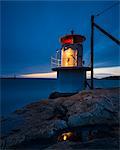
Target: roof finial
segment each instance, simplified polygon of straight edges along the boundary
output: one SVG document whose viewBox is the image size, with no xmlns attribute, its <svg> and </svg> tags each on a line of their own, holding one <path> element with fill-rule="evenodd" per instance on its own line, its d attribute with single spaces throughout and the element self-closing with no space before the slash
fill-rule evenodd
<svg viewBox="0 0 120 150">
<path fill-rule="evenodd" d="M 74 34 L 74 30 L 71 30 L 71 34 L 73 35 Z"/>
</svg>

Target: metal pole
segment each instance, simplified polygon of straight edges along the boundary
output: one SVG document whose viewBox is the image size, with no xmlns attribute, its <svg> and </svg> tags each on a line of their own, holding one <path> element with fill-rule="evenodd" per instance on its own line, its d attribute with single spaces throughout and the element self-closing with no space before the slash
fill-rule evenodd
<svg viewBox="0 0 120 150">
<path fill-rule="evenodd" d="M 93 69 L 94 65 L 93 67 L 94 59 L 94 17 L 92 14 L 91 19 L 91 89 L 95 88 L 94 87 L 93 78 Z"/>
<path fill-rule="evenodd" d="M 95 23 L 94 22 L 94 26 L 104 34 L 112 40 L 117 44 L 120 45 L 120 41 L 114 37 L 109 33 L 105 31 L 105 30 Z"/>
</svg>

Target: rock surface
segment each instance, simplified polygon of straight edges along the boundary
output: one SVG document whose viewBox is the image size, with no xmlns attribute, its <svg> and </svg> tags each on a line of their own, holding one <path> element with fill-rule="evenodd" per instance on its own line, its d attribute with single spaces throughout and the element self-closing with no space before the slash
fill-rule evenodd
<svg viewBox="0 0 120 150">
<path fill-rule="evenodd" d="M 52 139 L 56 141 L 58 134 L 66 131 L 79 129 L 79 131 L 84 138 L 83 134 L 87 136 L 86 141 L 90 134 L 94 135 L 94 131 L 96 128 L 95 132 L 101 131 L 106 126 L 110 127 L 110 130 L 112 137 L 115 133 L 115 137 L 119 135 L 115 130 L 116 126 L 118 127 L 119 121 L 118 112 L 119 114 L 119 88 L 113 88 L 111 89 L 100 89 L 83 91 L 79 93 L 69 97 L 62 97 L 54 99 L 49 99 L 41 101 L 36 102 L 28 105 L 21 109 L 17 110 L 6 119 L 1 120 L 2 129 L 1 140 L 1 149 L 8 148 L 22 144 L 22 143 L 37 139 Z M 112 134 L 111 127 L 115 126 L 114 131 L 113 129 L 114 134 Z M 88 132 L 83 132 L 84 130 Z M 95 134 L 94 138 L 97 135 Z"/>
<path fill-rule="evenodd" d="M 65 141 L 57 143 L 58 144 L 52 144 L 54 145 L 47 147 L 49 148 L 45 148 L 45 150 L 76 150 L 74 149 L 81 150 L 109 150 L 107 149 L 112 150 L 119 150 L 119 143 L 118 139 L 112 138 L 104 138 L 102 139 L 96 139 L 84 144 L 80 142 Z"/>
</svg>

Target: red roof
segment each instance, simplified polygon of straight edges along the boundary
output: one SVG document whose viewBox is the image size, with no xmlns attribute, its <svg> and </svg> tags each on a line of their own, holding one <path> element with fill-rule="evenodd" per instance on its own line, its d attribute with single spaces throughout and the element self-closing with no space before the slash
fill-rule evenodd
<svg viewBox="0 0 120 150">
<path fill-rule="evenodd" d="M 78 35 L 72 34 L 74 35 L 71 34 L 69 35 L 67 35 L 60 38 L 60 39 L 61 44 L 68 44 L 79 43 L 83 43 L 81 42 L 85 41 L 86 38 L 84 36 Z"/>
</svg>

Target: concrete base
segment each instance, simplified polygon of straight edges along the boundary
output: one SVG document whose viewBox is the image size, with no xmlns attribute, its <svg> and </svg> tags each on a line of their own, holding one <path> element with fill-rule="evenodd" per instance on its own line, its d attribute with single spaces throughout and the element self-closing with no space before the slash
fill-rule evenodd
<svg viewBox="0 0 120 150">
<path fill-rule="evenodd" d="M 57 70 L 57 92 L 66 93 L 73 93 L 78 92 L 85 89 L 86 87 L 86 70 L 76 69 L 61 69 Z"/>
</svg>

